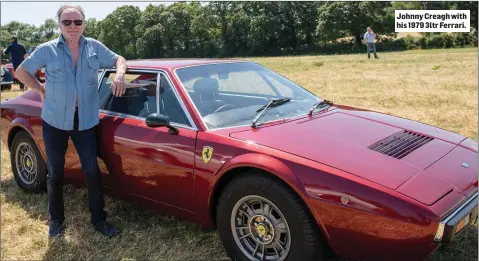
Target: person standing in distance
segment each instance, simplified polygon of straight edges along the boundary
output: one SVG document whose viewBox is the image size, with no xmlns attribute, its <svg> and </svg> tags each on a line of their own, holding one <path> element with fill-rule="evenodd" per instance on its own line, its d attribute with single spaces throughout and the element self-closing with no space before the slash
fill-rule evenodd
<svg viewBox="0 0 479 261">
<path fill-rule="evenodd" d="M 367 31 L 364 35 L 364 41 L 366 42 L 367 48 L 368 59 L 370 59 L 370 54 L 371 50 L 373 50 L 375 59 L 379 59 L 376 52 L 375 39 L 376 35 L 372 30 L 370 26 L 369 28 L 368 26 Z"/>
<path fill-rule="evenodd" d="M 80 158 L 82 170 L 86 177 L 87 185 L 88 204 L 93 228 L 104 235 L 111 236 L 119 233 L 119 229 L 105 220 L 107 214 L 104 210 L 104 200 L 100 169 L 97 160 L 97 136 L 96 129 L 99 122 L 99 98 L 97 90 L 99 68 L 116 68 L 116 76 L 111 86 L 111 90 L 114 96 L 122 96 L 125 92 L 125 82 L 124 77 L 127 66 L 124 58 L 113 52 L 98 40 L 83 37 L 85 17 L 83 9 L 79 6 L 65 5 L 56 12 L 61 33 L 57 39 L 41 44 L 20 66 L 16 72 L 18 79 L 39 93 L 43 104 L 41 113 L 43 138 L 48 159 L 47 165 L 48 169 L 47 184 L 50 220 L 49 237 L 63 236 L 64 221 L 63 180 L 66 151 L 68 147 L 68 139 L 71 138 Z M 34 72 L 40 67 L 45 67 L 46 81 L 44 86 L 33 77 Z"/>
<path fill-rule="evenodd" d="M 12 39 L 11 43 L 8 47 L 3 50 L 3 54 L 8 55 L 6 54 L 10 54 L 10 55 L 15 72 L 16 71 L 18 67 L 24 60 L 26 54 L 26 50 L 24 46 L 22 44 L 18 43 L 18 39 L 15 35 Z M 24 85 L 20 80 L 20 88 L 23 92 L 24 90 Z"/>
</svg>

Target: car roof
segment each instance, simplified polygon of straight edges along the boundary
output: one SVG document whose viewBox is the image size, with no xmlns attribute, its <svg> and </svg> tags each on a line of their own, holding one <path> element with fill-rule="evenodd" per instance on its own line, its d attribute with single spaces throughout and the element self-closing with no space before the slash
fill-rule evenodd
<svg viewBox="0 0 479 261">
<path fill-rule="evenodd" d="M 148 68 L 167 69 L 172 70 L 183 67 L 199 65 L 212 64 L 221 63 L 242 62 L 246 62 L 242 60 L 224 59 L 189 59 L 191 58 L 184 59 L 180 58 L 170 59 L 166 58 L 164 59 L 146 59 L 128 60 L 127 63 L 129 67 L 144 68 Z"/>
</svg>

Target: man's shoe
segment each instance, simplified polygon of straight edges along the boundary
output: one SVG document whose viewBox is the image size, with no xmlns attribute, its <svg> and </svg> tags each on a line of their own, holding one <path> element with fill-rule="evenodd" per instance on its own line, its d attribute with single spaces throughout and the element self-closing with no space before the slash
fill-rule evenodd
<svg viewBox="0 0 479 261">
<path fill-rule="evenodd" d="M 106 221 L 100 221 L 94 224 L 94 226 L 95 230 L 101 233 L 106 236 L 111 236 L 118 235 L 120 232 L 118 228 Z"/>
<path fill-rule="evenodd" d="M 60 221 L 56 221 L 56 220 L 50 222 L 49 233 L 49 237 L 52 238 L 56 237 L 61 236 L 63 235 L 63 231 L 64 227 L 62 222 Z"/>
</svg>

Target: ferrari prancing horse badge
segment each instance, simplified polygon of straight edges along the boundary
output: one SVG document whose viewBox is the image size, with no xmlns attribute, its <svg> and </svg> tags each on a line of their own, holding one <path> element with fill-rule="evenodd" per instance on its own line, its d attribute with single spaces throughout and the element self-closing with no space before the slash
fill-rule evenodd
<svg viewBox="0 0 479 261">
<path fill-rule="evenodd" d="M 202 153 L 202 157 L 205 163 L 208 163 L 209 161 L 212 157 L 213 152 L 213 148 L 208 146 L 204 146 L 203 149 Z"/>
</svg>

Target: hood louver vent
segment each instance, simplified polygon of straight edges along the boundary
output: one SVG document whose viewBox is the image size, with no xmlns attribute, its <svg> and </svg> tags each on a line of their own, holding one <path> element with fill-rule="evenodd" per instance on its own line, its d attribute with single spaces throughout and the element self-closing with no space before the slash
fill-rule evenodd
<svg viewBox="0 0 479 261">
<path fill-rule="evenodd" d="M 419 134 L 407 131 L 402 131 L 392 135 L 369 146 L 368 148 L 374 151 L 399 159 L 401 159 L 420 147 L 434 139 L 429 137 Z"/>
</svg>

